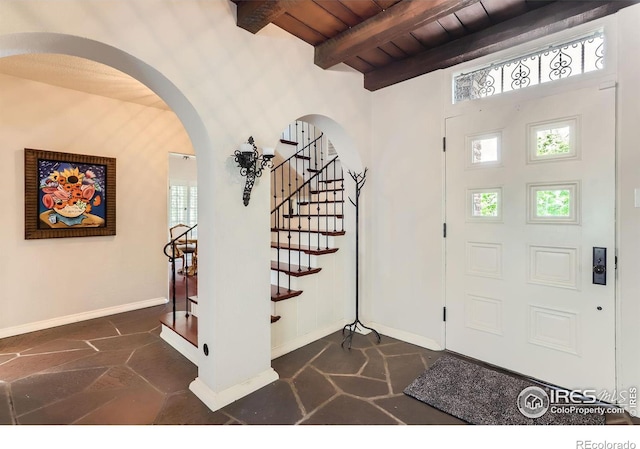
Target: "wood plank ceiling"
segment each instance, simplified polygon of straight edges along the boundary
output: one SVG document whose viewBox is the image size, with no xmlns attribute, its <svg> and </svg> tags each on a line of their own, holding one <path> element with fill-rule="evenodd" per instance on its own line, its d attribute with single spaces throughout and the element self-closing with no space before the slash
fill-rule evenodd
<svg viewBox="0 0 640 449">
<path fill-rule="evenodd" d="M 470 60 L 612 14 L 625 7 L 638 2 L 617 0 L 608 1 L 524 0 L 232 0 L 237 6 L 237 26 L 256 34 L 268 24 L 272 23 L 315 47 L 314 64 L 326 69 L 343 62 L 364 75 L 364 88 L 373 91 L 440 69 Z"/>
</svg>

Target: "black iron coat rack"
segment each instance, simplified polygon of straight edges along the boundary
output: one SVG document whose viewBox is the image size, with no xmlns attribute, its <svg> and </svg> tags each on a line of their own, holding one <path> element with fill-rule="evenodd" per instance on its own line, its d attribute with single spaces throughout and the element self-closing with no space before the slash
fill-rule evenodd
<svg viewBox="0 0 640 449">
<path fill-rule="evenodd" d="M 355 207 L 356 213 L 356 254 L 355 258 L 356 262 L 356 295 L 355 308 L 355 320 L 351 323 L 344 326 L 343 331 L 344 338 L 342 342 L 342 348 L 348 341 L 348 348 L 351 349 L 353 335 L 360 326 L 375 333 L 379 344 L 381 340 L 381 336 L 375 329 L 365 326 L 359 319 L 359 234 L 359 198 L 363 187 L 366 181 L 367 168 L 365 168 L 364 172 L 357 174 L 348 170 L 348 173 L 353 179 L 356 185 L 355 203 L 350 197 L 349 200 Z"/>
</svg>

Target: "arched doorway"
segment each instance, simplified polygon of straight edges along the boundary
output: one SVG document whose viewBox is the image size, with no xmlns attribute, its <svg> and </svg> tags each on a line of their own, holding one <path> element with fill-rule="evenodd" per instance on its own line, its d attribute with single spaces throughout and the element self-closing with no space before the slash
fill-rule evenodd
<svg viewBox="0 0 640 449">
<path fill-rule="evenodd" d="M 174 84 L 158 71 L 142 61 L 123 51 L 100 42 L 73 36 L 49 33 L 22 33 L 0 36 L 0 58 L 24 55 L 56 55 L 96 62 L 124 73 L 151 89 L 171 107 L 157 109 L 150 113 L 142 111 L 146 108 L 125 101 L 107 106 L 96 97 L 69 90 L 68 100 L 64 99 L 64 90 L 40 83 L 30 83 L 37 89 L 25 96 L 17 95 L 28 91 L 27 84 L 16 78 L 4 92 L 5 129 L 12 137 L 5 141 L 4 163 L 15 166 L 13 181 L 4 183 L 13 185 L 21 207 L 22 150 L 26 147 L 66 152 L 117 157 L 120 182 L 118 186 L 118 228 L 116 236 L 102 239 L 60 239 L 26 242 L 18 237 L 22 224 L 16 221 L 0 240 L 19 258 L 13 265 L 15 272 L 6 274 L 7 279 L 21 278 L 30 270 L 39 274 L 34 278 L 39 282 L 28 282 L 19 288 L 22 306 L 5 313 L 0 336 L 7 336 L 158 304 L 166 297 L 166 259 L 154 258 L 162 264 L 160 291 L 148 288 L 130 289 L 131 284 L 152 284 L 157 278 L 138 268 L 146 262 L 138 256 L 148 251 L 156 252 L 166 241 L 166 221 L 146 212 L 145 208 L 154 207 L 145 201 L 151 196 L 166 197 L 166 180 L 150 174 L 160 166 L 148 161 L 155 143 L 151 137 L 141 145 L 133 127 L 146 128 L 158 138 L 170 139 L 162 125 L 168 121 L 161 116 L 171 114 L 172 132 L 178 128 L 192 149 L 205 152 L 209 147 L 209 139 L 202 121 L 188 100 Z M 68 281 L 73 278 L 74 287 L 62 289 L 48 287 L 55 284 L 51 261 L 59 257 L 67 260 Z M 134 181 L 150 192 L 143 199 L 134 186 Z M 132 156 L 132 149 L 139 150 L 143 145 L 149 149 Z M 147 237 L 152 226 L 154 236 L 159 237 L 152 241 Z M 161 199 L 158 209 L 164 209 L 165 200 Z M 92 110 L 96 113 L 84 114 L 80 111 Z M 132 208 L 131 204 L 137 201 L 140 206 Z M 147 245 L 138 246 L 143 239 Z"/>
</svg>

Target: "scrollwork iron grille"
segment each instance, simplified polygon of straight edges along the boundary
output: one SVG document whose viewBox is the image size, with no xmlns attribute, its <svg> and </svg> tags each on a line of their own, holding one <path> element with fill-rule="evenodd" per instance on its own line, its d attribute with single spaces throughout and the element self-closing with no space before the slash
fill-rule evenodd
<svg viewBox="0 0 640 449">
<path fill-rule="evenodd" d="M 482 98 L 574 76 L 593 71 L 600 70 L 604 67 L 605 49 L 603 31 L 598 31 L 587 36 L 557 45 L 523 56 L 476 70 L 472 72 L 460 74 L 453 78 L 453 102 L 457 103 L 462 101 Z"/>
</svg>

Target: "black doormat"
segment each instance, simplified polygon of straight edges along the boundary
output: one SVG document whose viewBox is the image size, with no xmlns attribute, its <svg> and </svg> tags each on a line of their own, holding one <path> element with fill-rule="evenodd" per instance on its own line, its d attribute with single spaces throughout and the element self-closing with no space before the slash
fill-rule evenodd
<svg viewBox="0 0 640 449">
<path fill-rule="evenodd" d="M 605 409 L 612 406 L 596 404 L 585 405 L 567 404 L 554 404 L 549 401 L 549 388 L 531 382 L 502 372 L 484 367 L 461 358 L 449 355 L 443 355 L 428 369 L 411 383 L 403 392 L 408 395 L 471 424 L 489 425 L 605 425 Z"/>
</svg>

